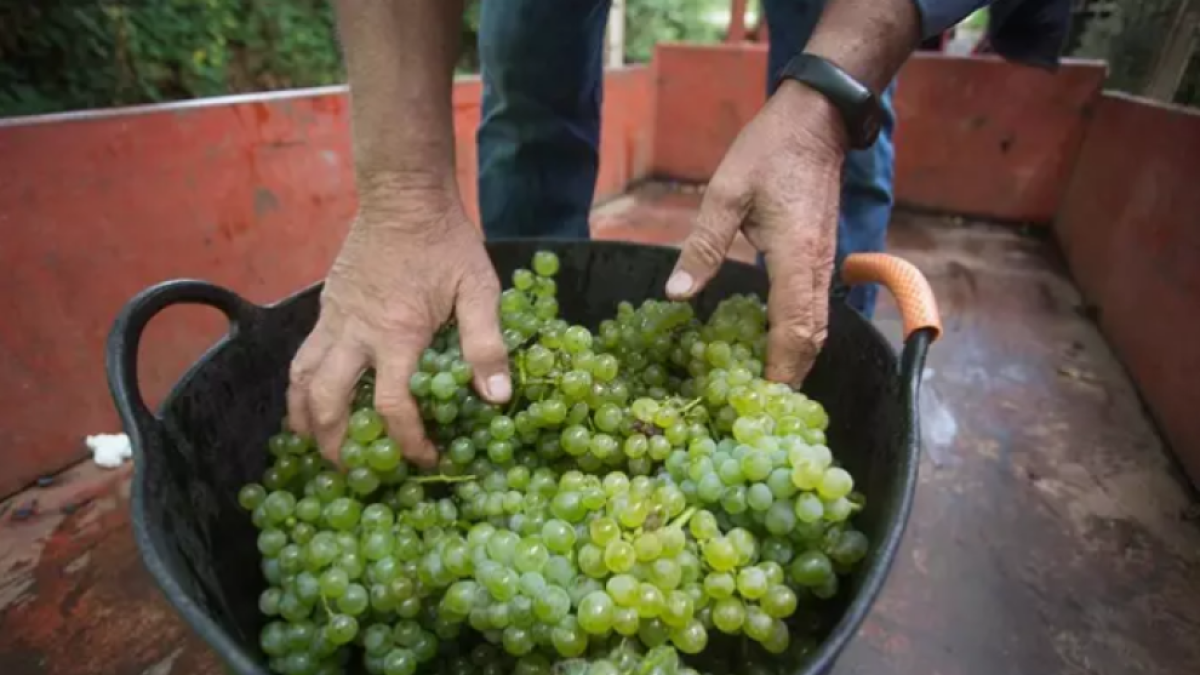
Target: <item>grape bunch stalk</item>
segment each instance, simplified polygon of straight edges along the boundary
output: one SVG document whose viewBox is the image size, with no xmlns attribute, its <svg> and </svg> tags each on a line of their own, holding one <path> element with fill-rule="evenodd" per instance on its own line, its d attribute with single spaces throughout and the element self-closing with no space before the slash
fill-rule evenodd
<svg viewBox="0 0 1200 675">
<path fill-rule="evenodd" d="M 259 639 L 272 671 L 287 675 L 368 672 L 374 674 L 654 675 L 783 672 L 814 646 L 825 629 L 823 609 L 868 552 L 869 541 L 851 522 L 865 502 L 825 442 L 828 419 L 820 403 L 763 377 L 766 307 L 754 296 L 729 297 L 703 322 L 688 304 L 651 300 L 638 307 L 623 302 L 595 331 L 560 319 L 555 280 L 561 263 L 553 253 L 541 251 L 500 296 L 500 315 L 515 385 L 512 401 L 492 406 L 471 391 L 472 369 L 463 359 L 455 326 L 445 326 L 422 356 L 408 385 L 442 454 L 436 469 L 424 473 L 407 463 L 372 404 L 373 374 L 367 373 L 357 387 L 340 466 L 325 463 L 310 440 L 282 430 L 268 441 L 271 464 L 259 482 L 244 486 L 237 497 L 256 525 L 266 587 L 258 600 L 266 622 Z"/>
</svg>

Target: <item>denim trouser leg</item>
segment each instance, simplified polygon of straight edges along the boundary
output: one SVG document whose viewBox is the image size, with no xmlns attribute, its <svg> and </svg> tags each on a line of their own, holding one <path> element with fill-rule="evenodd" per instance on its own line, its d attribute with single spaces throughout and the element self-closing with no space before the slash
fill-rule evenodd
<svg viewBox="0 0 1200 675">
<path fill-rule="evenodd" d="M 892 138 L 895 124 L 892 102 L 894 83 L 885 90 L 882 100 L 885 114 L 879 139 L 871 148 L 848 152 L 845 162 L 837 243 L 837 262 L 839 266 L 848 254 L 855 252 L 882 251 L 886 244 L 886 231 L 893 203 L 894 149 Z M 819 18 L 823 5 L 822 0 L 763 0 L 770 38 L 768 76 L 768 89 L 772 85 L 776 75 L 791 57 L 803 50 Z M 847 297 L 848 303 L 868 317 L 873 313 L 877 291 L 876 285 L 853 287 Z"/>
<path fill-rule="evenodd" d="M 479 43 L 483 87 L 482 118 L 478 133 L 478 191 L 482 224 L 487 237 L 589 237 L 588 221 L 598 169 L 603 67 L 603 42 L 609 7 L 609 0 L 488 0 L 481 4 Z"/>
</svg>

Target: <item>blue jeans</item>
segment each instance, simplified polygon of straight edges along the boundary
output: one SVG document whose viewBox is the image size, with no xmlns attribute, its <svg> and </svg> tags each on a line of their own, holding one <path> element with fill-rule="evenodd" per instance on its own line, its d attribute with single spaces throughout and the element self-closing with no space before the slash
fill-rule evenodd
<svg viewBox="0 0 1200 675">
<path fill-rule="evenodd" d="M 479 42 L 483 87 L 482 118 L 478 133 L 478 190 L 483 228 L 488 238 L 539 237 L 586 238 L 599 161 L 600 116 L 603 78 L 603 46 L 609 0 L 495 0 L 481 3 Z M 837 245 L 838 263 L 850 252 L 883 250 L 893 200 L 892 87 L 883 96 L 886 114 L 879 141 L 869 150 L 849 152 L 846 160 Z M 762 0 L 770 30 L 768 88 L 775 72 L 806 44 L 823 6 L 822 0 Z M 865 286 L 850 290 L 848 302 L 868 316 L 873 312 L 876 288 Z"/>
</svg>

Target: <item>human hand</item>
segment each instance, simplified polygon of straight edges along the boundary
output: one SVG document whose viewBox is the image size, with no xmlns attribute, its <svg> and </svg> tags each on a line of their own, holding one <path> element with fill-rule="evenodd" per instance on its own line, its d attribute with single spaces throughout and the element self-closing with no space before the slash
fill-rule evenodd
<svg viewBox="0 0 1200 675">
<path fill-rule="evenodd" d="M 482 236 L 464 215 L 458 197 L 440 189 L 405 192 L 384 200 L 364 197 L 362 207 L 324 283 L 319 320 L 293 360 L 287 397 L 289 423 L 296 433 L 314 437 L 324 457 L 336 461 L 346 433 L 349 407 L 356 383 L 370 365 L 376 368 L 374 404 L 407 459 L 427 467 L 437 461 L 436 451 L 424 432 L 423 422 L 408 385 L 422 351 L 428 347 L 436 330 L 453 315 L 458 321 L 464 359 L 473 367 L 475 388 L 488 402 L 503 403 L 512 396 L 507 357 L 498 322 L 499 283 L 482 243 Z"/>
<path fill-rule="evenodd" d="M 666 286 L 667 295 L 676 301 L 689 298 L 705 286 L 720 267 L 739 229 L 765 255 L 771 286 L 768 302 L 769 335 L 766 376 L 773 380 L 798 385 L 810 369 L 827 335 L 829 291 L 835 254 L 842 166 L 847 145 L 845 128 L 833 106 L 820 94 L 797 82 L 786 81 L 742 131 L 724 157 L 707 188 L 693 232 L 685 242 L 678 263 Z"/>
</svg>

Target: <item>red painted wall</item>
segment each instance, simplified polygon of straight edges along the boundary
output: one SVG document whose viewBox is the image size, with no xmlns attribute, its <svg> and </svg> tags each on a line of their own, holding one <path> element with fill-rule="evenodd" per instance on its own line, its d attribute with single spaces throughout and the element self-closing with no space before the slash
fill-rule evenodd
<svg viewBox="0 0 1200 675">
<path fill-rule="evenodd" d="M 1055 229 L 1074 276 L 1087 300 L 1097 308 L 1099 325 L 1132 376 L 1171 447 L 1196 484 L 1200 484 L 1200 418 L 1195 409 L 1200 396 L 1200 112 L 1114 94 L 1105 94 L 1097 106 Z"/>
<path fill-rule="evenodd" d="M 272 301 L 320 279 L 334 255 L 356 207 L 349 142 L 347 102 L 343 88 L 327 88 L 124 110 L 0 121 L 0 268 L 6 272 L 0 300 L 0 493 L 6 495 L 44 474 L 63 468 L 84 455 L 83 436 L 118 429 L 103 377 L 103 343 L 120 305 L 146 286 L 172 277 L 199 277 L 223 284 L 258 302 Z M 607 74 L 598 198 L 613 196 L 648 170 L 651 146 L 652 79 L 647 68 L 634 67 Z M 174 309 L 152 325 L 143 343 L 142 380 L 151 401 L 157 400 L 223 328 L 217 317 L 198 309 Z M 474 135 L 479 116 L 479 82 L 464 79 L 453 92 L 459 182 L 471 213 L 477 214 Z"/>
<path fill-rule="evenodd" d="M 897 117 L 896 197 L 900 203 L 915 207 L 1008 220 L 1049 223 L 1058 209 L 1090 110 L 1100 92 L 1105 70 L 1097 63 L 1068 62 L 1055 74 L 987 58 L 966 58 L 918 52 L 901 71 L 895 102 Z M 759 45 L 675 45 L 659 46 L 655 58 L 658 95 L 653 173 L 699 182 L 711 176 L 727 147 L 765 101 L 766 46 Z"/>
</svg>

